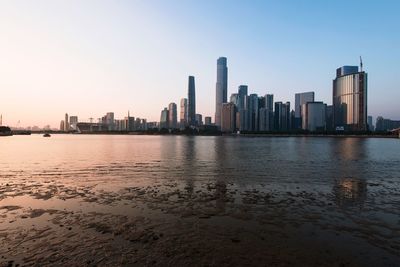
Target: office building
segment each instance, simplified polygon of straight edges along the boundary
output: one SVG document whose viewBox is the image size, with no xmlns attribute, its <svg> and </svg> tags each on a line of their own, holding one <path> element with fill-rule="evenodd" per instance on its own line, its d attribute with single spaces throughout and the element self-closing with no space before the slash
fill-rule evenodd
<svg viewBox="0 0 400 267">
<path fill-rule="evenodd" d="M 248 90 L 248 86 L 246 85 L 241 85 L 238 87 L 238 91 L 237 108 L 238 110 L 247 109 L 247 102 Z"/>
<path fill-rule="evenodd" d="M 180 127 L 183 128 L 188 125 L 188 102 L 187 98 L 182 98 L 180 102 Z"/>
<path fill-rule="evenodd" d="M 327 105 L 326 110 L 326 127 L 327 131 L 332 131 L 334 130 L 333 113 L 333 106 L 331 105 Z"/>
<path fill-rule="evenodd" d="M 221 112 L 222 104 L 227 102 L 227 85 L 228 77 L 227 58 L 225 57 L 220 57 L 217 61 L 217 73 L 216 92 L 216 96 L 215 117 L 215 124 L 217 127 L 221 127 Z"/>
<path fill-rule="evenodd" d="M 308 102 L 314 102 L 315 94 L 314 92 L 305 92 L 303 93 L 296 93 L 295 96 L 295 116 L 294 127 L 295 129 L 299 129 L 302 128 L 302 121 L 301 114 L 302 114 L 301 110 L 302 106 Z"/>
<path fill-rule="evenodd" d="M 232 103 L 224 103 L 222 104 L 221 123 L 221 131 L 224 132 L 235 132 L 236 128 L 236 106 Z"/>
<path fill-rule="evenodd" d="M 168 129 L 169 127 L 169 111 L 166 107 L 161 111 L 160 122 L 160 127 L 158 128 L 163 129 Z M 139 122 L 140 124 L 140 121 Z"/>
<path fill-rule="evenodd" d="M 177 105 L 174 103 L 170 103 L 168 107 L 169 113 L 168 111 L 169 117 L 169 128 L 174 129 L 178 128 L 177 121 Z"/>
<path fill-rule="evenodd" d="M 196 126 L 196 116 L 195 118 L 196 112 L 196 107 L 195 88 L 195 77 L 193 76 L 189 76 L 188 81 L 188 122 L 189 126 Z"/>
<path fill-rule="evenodd" d="M 314 132 L 317 131 L 325 131 L 326 129 L 326 105 L 322 102 L 308 102 L 304 104 L 303 104 L 301 108 L 301 112 L 302 112 L 301 116 L 302 120 L 302 129 Z"/>
<path fill-rule="evenodd" d="M 274 116 L 273 107 L 274 103 L 273 98 L 274 98 L 273 94 L 266 94 L 265 97 L 265 107 L 268 111 L 269 115 L 269 131 L 273 131 L 274 129 Z"/>
<path fill-rule="evenodd" d="M 357 66 L 344 66 L 336 70 L 337 75 L 333 82 L 333 110 L 334 126 L 336 130 L 355 131 L 367 131 L 367 73 L 359 70 Z"/>
<path fill-rule="evenodd" d="M 61 120 L 60 125 L 60 131 L 64 131 L 65 130 L 64 121 L 65 120 Z"/>
</svg>

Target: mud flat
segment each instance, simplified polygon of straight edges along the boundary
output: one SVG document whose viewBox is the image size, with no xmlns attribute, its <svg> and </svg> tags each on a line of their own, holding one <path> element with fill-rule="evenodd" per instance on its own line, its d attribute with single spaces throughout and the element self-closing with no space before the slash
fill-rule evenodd
<svg viewBox="0 0 400 267">
<path fill-rule="evenodd" d="M 144 180 L 138 183 L 122 182 L 116 187 L 106 191 L 106 182 L 95 179 L 78 183 L 74 180 L 56 180 L 44 179 L 1 180 L 0 188 L 0 266 L 173 266 L 266 266 L 396 266 L 400 261 L 400 223 L 398 213 L 400 202 L 376 204 L 372 201 L 346 206 L 341 195 L 346 193 L 339 182 L 332 192 L 313 192 L 297 187 L 288 191 L 272 189 L 266 184 L 259 184 L 244 188 L 234 183 L 210 182 L 188 184 L 165 180 L 148 186 Z M 398 190 L 381 184 L 368 184 L 364 187 L 372 194 L 391 194 L 392 198 L 399 195 Z"/>
</svg>

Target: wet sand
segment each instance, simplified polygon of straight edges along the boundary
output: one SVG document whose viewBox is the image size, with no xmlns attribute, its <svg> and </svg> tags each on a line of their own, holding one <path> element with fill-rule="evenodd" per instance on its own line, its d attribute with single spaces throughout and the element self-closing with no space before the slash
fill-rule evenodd
<svg viewBox="0 0 400 267">
<path fill-rule="evenodd" d="M 368 209 L 368 213 L 358 213 L 361 207 L 356 205 L 346 209 L 338 202 L 347 200 L 340 193 L 347 194 L 340 180 L 337 185 L 338 194 L 306 191 L 299 187 L 289 191 L 270 190 L 268 184 L 260 184 L 244 189 L 233 183 L 213 182 L 185 185 L 172 181 L 160 181 L 148 186 L 146 180 L 138 181 L 136 186 L 132 181 L 119 181 L 114 188 L 108 182 L 95 179 L 78 183 L 74 180 L 45 179 L 2 180 L 0 184 L 0 266 L 173 266 L 376 266 L 396 266 L 400 260 L 400 221 L 391 221 L 390 214 L 394 220 L 399 218 L 395 211 L 400 209 L 399 203 L 394 203 L 390 211 L 377 207 L 375 203 L 363 203 L 362 210 Z M 383 184 L 367 184 L 365 190 L 372 189 L 377 193 L 388 190 Z M 357 182 L 348 179 L 347 183 Z"/>
</svg>

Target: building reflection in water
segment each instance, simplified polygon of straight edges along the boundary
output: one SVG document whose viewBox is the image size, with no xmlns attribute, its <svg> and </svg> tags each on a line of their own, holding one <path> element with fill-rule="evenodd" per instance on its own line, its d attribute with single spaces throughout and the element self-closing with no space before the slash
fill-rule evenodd
<svg viewBox="0 0 400 267">
<path fill-rule="evenodd" d="M 342 178 L 337 180 L 333 188 L 333 191 L 337 205 L 341 207 L 358 206 L 363 206 L 363 205 L 367 198 L 367 184 L 365 180 L 354 178 Z"/>
<path fill-rule="evenodd" d="M 367 181 L 366 179 L 367 175 L 365 167 L 362 161 L 368 157 L 368 153 L 366 151 L 366 140 L 361 138 L 346 138 L 335 140 L 335 145 L 331 145 L 334 149 L 332 157 L 340 160 L 335 164 L 336 168 L 335 174 L 339 177 L 334 180 L 333 191 L 334 198 L 338 206 L 343 207 L 358 206 L 362 207 L 367 198 Z"/>
</svg>

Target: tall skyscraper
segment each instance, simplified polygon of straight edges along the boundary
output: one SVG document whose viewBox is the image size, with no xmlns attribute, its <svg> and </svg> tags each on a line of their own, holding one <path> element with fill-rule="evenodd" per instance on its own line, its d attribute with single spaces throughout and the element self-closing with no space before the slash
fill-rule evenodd
<svg viewBox="0 0 400 267">
<path fill-rule="evenodd" d="M 193 76 L 189 76 L 188 83 L 188 122 L 190 126 L 196 126 L 196 107 L 195 88 L 195 77 Z"/>
<path fill-rule="evenodd" d="M 196 114 L 196 125 L 200 126 L 204 124 L 203 123 L 202 114 Z"/>
<path fill-rule="evenodd" d="M 180 102 L 180 120 L 181 128 L 184 128 L 188 123 L 188 102 L 187 98 L 182 98 Z"/>
<path fill-rule="evenodd" d="M 333 81 L 333 116 L 335 129 L 343 129 L 347 131 L 367 131 L 367 74 L 363 70 L 359 71 L 357 66 L 344 66 L 336 70 L 337 77 Z"/>
<path fill-rule="evenodd" d="M 70 127 L 69 122 L 69 117 L 67 113 L 65 114 L 64 127 L 64 131 L 67 131 L 65 132 L 69 131 Z"/>
<path fill-rule="evenodd" d="M 215 123 L 217 127 L 221 127 L 221 118 L 222 104 L 227 102 L 227 85 L 228 77 L 227 58 L 225 57 L 220 57 L 217 61 L 217 73 L 216 92 L 216 96 L 215 117 Z"/>
<path fill-rule="evenodd" d="M 174 129 L 178 128 L 177 127 L 177 105 L 174 103 L 170 103 L 168 107 L 169 119 L 169 128 Z"/>
<path fill-rule="evenodd" d="M 295 129 L 299 129 L 302 128 L 302 114 L 301 110 L 302 106 L 308 102 L 314 102 L 315 94 L 314 92 L 305 92 L 303 93 L 296 93 L 295 96 L 295 121 L 294 123 Z"/>
<path fill-rule="evenodd" d="M 236 106 L 232 103 L 224 103 L 222 104 L 221 123 L 221 131 L 224 132 L 234 132 L 236 129 Z"/>
<path fill-rule="evenodd" d="M 374 131 L 373 118 L 372 116 L 368 116 L 367 118 L 368 128 L 369 131 Z"/>
<path fill-rule="evenodd" d="M 60 131 L 64 131 L 65 129 L 64 120 L 61 120 L 60 125 Z"/>
</svg>

